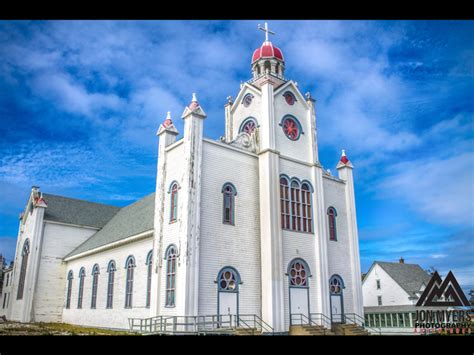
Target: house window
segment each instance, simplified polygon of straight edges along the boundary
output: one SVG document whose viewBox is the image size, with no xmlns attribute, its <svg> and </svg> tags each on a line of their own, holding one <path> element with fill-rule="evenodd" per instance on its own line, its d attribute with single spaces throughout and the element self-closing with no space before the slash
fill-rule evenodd
<svg viewBox="0 0 474 355">
<path fill-rule="evenodd" d="M 67 291 L 66 304 L 66 308 L 68 309 L 70 308 L 72 289 L 73 276 L 73 272 L 71 269 L 68 273 L 67 279 L 68 281 Z"/>
<path fill-rule="evenodd" d="M 335 208 L 333 207 L 329 207 L 327 211 L 328 216 L 329 234 L 330 240 L 335 241 L 337 241 L 336 220 L 337 213 Z"/>
<path fill-rule="evenodd" d="M 108 278 L 107 297 L 106 308 L 110 308 L 109 309 L 113 307 L 113 300 L 114 280 L 114 274 L 116 270 L 116 266 L 114 261 L 112 259 L 109 263 L 107 271 L 109 275 L 108 274 Z"/>
<path fill-rule="evenodd" d="M 381 306 L 382 304 L 382 296 L 377 296 L 378 306 Z"/>
<path fill-rule="evenodd" d="M 399 327 L 405 327 L 404 316 L 403 318 L 403 313 L 398 313 Z"/>
<path fill-rule="evenodd" d="M 7 292 L 6 294 L 5 292 L 4 296 L 3 305 L 3 309 L 7 308 L 6 307 Z"/>
<path fill-rule="evenodd" d="M 166 254 L 166 265 L 167 263 L 166 272 L 166 307 L 175 307 L 175 298 L 176 276 L 176 268 L 177 250 L 174 245 L 170 245 L 167 249 Z"/>
<path fill-rule="evenodd" d="M 393 327 L 398 327 L 397 313 L 396 315 L 396 313 L 392 313 L 391 315 Z"/>
<path fill-rule="evenodd" d="M 223 197 L 223 223 L 226 224 L 234 225 L 235 205 L 235 197 L 237 194 L 235 187 L 230 183 L 225 183 L 222 189 Z"/>
<path fill-rule="evenodd" d="M 125 304 L 125 308 L 132 308 L 133 292 L 134 270 L 135 266 L 136 266 L 134 257 L 130 255 L 127 259 L 125 267 L 126 269 L 126 291 Z"/>
<path fill-rule="evenodd" d="M 10 274 L 7 274 L 6 281 L 6 285 L 4 286 L 8 286 L 9 280 L 9 278 Z"/>
<path fill-rule="evenodd" d="M 178 194 L 179 185 L 178 187 L 178 185 L 175 181 L 173 184 L 172 182 L 169 192 L 171 193 L 170 208 L 170 222 L 172 222 L 176 221 L 177 217 Z"/>
<path fill-rule="evenodd" d="M 26 239 L 23 246 L 22 253 L 22 260 L 20 269 L 19 284 L 18 283 L 17 299 L 22 299 L 23 295 L 25 280 L 28 262 L 29 252 L 30 254 L 30 248 L 29 239 Z"/>
<path fill-rule="evenodd" d="M 381 327 L 386 327 L 386 314 L 384 313 L 382 314 L 381 315 Z"/>
<path fill-rule="evenodd" d="M 96 308 L 97 294 L 98 283 L 99 271 L 100 271 L 99 266 L 98 264 L 95 264 L 92 271 L 92 286 L 91 305 L 91 309 L 95 309 Z"/>
<path fill-rule="evenodd" d="M 84 283 L 84 279 L 86 275 L 85 273 L 85 269 L 83 267 L 80 269 L 79 276 L 79 282 L 78 299 L 78 303 L 77 308 L 80 309 L 82 308 L 83 295 Z"/>
<path fill-rule="evenodd" d="M 151 291 L 152 271 L 152 250 L 150 250 L 147 256 L 146 262 L 147 268 L 147 280 L 146 307 L 148 308 L 150 307 L 151 297 Z"/>
<path fill-rule="evenodd" d="M 376 280 L 376 285 L 377 289 L 380 289 L 381 288 L 380 284 L 380 280 Z"/>
<path fill-rule="evenodd" d="M 301 184 L 297 178 L 292 178 L 291 180 L 284 175 L 280 176 L 280 197 L 281 219 L 281 228 L 296 231 L 311 233 L 313 232 L 313 223 L 311 202 L 312 200 L 312 186 L 307 182 L 303 181 Z"/>
<path fill-rule="evenodd" d="M 392 316 L 389 312 L 387 315 L 387 327 L 391 327 L 393 326 L 392 323 Z"/>
<path fill-rule="evenodd" d="M 411 325 L 410 314 L 408 313 L 404 313 L 404 319 L 405 327 L 411 327 Z"/>
</svg>

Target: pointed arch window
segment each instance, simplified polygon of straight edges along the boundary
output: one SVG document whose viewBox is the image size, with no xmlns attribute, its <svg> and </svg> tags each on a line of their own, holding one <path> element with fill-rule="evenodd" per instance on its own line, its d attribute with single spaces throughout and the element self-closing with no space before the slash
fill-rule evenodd
<svg viewBox="0 0 474 355">
<path fill-rule="evenodd" d="M 148 308 L 150 307 L 151 297 L 151 291 L 152 271 L 152 264 L 153 260 L 152 255 L 152 250 L 150 250 L 147 256 L 146 262 L 147 268 L 147 280 L 146 299 L 146 307 Z"/>
<path fill-rule="evenodd" d="M 342 279 L 339 275 L 333 275 L 330 280 L 330 294 L 333 295 L 341 295 L 344 287 L 344 283 Z"/>
<path fill-rule="evenodd" d="M 168 307 L 175 307 L 175 299 L 176 277 L 176 269 L 177 249 L 175 245 L 170 245 L 167 249 L 165 254 L 166 264 L 166 301 L 165 305 Z"/>
<path fill-rule="evenodd" d="M 29 239 L 26 239 L 23 245 L 22 251 L 21 256 L 22 254 L 22 260 L 20 268 L 19 285 L 18 283 L 17 299 L 19 300 L 23 298 L 24 289 L 26 274 L 28 264 L 28 260 L 30 251 L 30 244 Z"/>
<path fill-rule="evenodd" d="M 177 216 L 178 196 L 178 191 L 179 187 L 178 183 L 174 181 L 170 186 L 168 193 L 170 193 L 170 223 L 175 221 L 177 220 Z"/>
<path fill-rule="evenodd" d="M 327 213 L 328 217 L 329 235 L 329 239 L 332 241 L 337 241 L 337 235 L 336 222 L 337 212 L 335 208 L 331 206 L 331 207 L 328 208 Z"/>
<path fill-rule="evenodd" d="M 223 198 L 223 223 L 226 224 L 234 225 L 235 221 L 235 196 L 238 194 L 234 185 L 230 183 L 226 183 L 222 188 Z"/>
<path fill-rule="evenodd" d="M 127 259 L 125 266 L 126 270 L 126 291 L 125 304 L 125 308 L 132 308 L 133 294 L 134 271 L 134 270 L 136 266 L 135 259 L 133 256 L 129 256 Z"/>
<path fill-rule="evenodd" d="M 304 180 L 301 182 L 296 178 L 290 178 L 285 175 L 280 175 L 280 197 L 281 225 L 282 229 L 304 232 L 309 233 L 313 233 L 312 200 L 312 195 L 313 189 L 311 185 L 308 181 Z"/>
<path fill-rule="evenodd" d="M 310 272 L 307 263 L 303 260 L 298 258 L 293 260 L 288 267 L 288 271 L 289 283 L 290 287 L 309 287 L 308 277 L 310 276 Z"/>
<path fill-rule="evenodd" d="M 72 289 L 73 276 L 73 272 L 71 269 L 68 273 L 67 279 L 68 281 L 67 288 L 66 305 L 66 309 L 68 309 L 70 308 Z"/>
<path fill-rule="evenodd" d="M 280 180 L 280 191 L 281 213 L 281 225 L 283 229 L 290 229 L 290 220 L 291 216 L 290 207 L 289 184 L 288 179 L 285 177 L 281 177 Z"/>
<path fill-rule="evenodd" d="M 98 279 L 100 271 L 99 265 L 95 264 L 93 267 L 92 272 L 92 285 L 91 304 L 91 309 L 96 309 L 97 297 Z"/>
<path fill-rule="evenodd" d="M 113 308 L 113 303 L 114 283 L 114 277 L 116 269 L 116 266 L 115 261 L 111 260 L 108 265 L 108 266 L 107 270 L 108 274 L 107 297 L 106 308 L 110 309 Z"/>
<path fill-rule="evenodd" d="M 84 267 L 82 267 L 79 272 L 79 282 L 78 299 L 77 309 L 82 309 L 83 297 L 84 283 L 84 279 L 86 275 Z"/>
</svg>

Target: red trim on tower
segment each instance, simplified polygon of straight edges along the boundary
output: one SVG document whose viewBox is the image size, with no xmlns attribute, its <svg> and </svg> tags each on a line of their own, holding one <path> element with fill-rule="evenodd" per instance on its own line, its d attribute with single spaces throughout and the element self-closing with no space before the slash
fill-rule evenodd
<svg viewBox="0 0 474 355">
<path fill-rule="evenodd" d="M 345 164 L 347 164 L 349 162 L 348 158 L 344 155 L 343 157 L 342 155 L 340 161 Z"/>
</svg>

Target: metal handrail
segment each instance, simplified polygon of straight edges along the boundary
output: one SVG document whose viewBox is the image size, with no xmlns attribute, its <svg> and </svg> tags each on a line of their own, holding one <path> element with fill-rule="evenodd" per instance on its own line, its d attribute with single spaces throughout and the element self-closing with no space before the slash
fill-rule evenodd
<svg viewBox="0 0 474 355">
<path fill-rule="evenodd" d="M 332 325 L 332 323 L 331 318 L 322 313 L 311 313 L 310 312 L 309 317 L 312 321 L 314 317 L 316 319 L 320 318 L 321 324 L 319 324 L 325 328 L 330 329 L 331 329 Z"/>
<path fill-rule="evenodd" d="M 349 323 L 361 326 L 365 329 L 371 330 L 372 332 L 378 334 L 376 335 L 381 335 L 381 329 L 379 326 L 378 328 L 372 327 L 367 326 L 365 319 L 359 315 L 354 313 L 348 313 L 343 315 L 343 318 L 345 322 L 349 321 Z M 350 318 L 352 317 L 353 319 Z"/>
<path fill-rule="evenodd" d="M 319 324 L 314 321 L 309 317 L 304 314 L 300 313 L 297 314 L 290 314 L 290 325 L 294 325 L 293 320 L 295 318 L 300 320 L 300 325 L 305 325 L 321 327 L 323 331 L 323 333 L 325 336 L 328 330 L 327 328 Z"/>
<path fill-rule="evenodd" d="M 274 334 L 274 330 L 273 327 L 272 327 L 256 314 L 239 314 L 237 316 L 239 320 L 244 320 L 244 321 L 253 323 L 253 327 L 263 333 L 263 332 L 268 333 Z M 248 319 L 250 316 L 251 320 Z"/>
</svg>

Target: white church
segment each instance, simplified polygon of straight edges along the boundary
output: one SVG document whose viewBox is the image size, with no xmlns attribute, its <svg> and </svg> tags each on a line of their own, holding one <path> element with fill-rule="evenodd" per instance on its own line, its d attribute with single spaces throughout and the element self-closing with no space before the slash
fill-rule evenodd
<svg viewBox="0 0 474 355">
<path fill-rule="evenodd" d="M 8 319 L 24 322 L 60 322 L 99 327 L 161 332 L 183 329 L 259 328 L 263 332 L 288 333 L 294 325 L 317 325 L 326 329 L 363 318 L 361 275 L 352 165 L 343 151 L 337 166 L 337 177 L 323 169 L 318 157 L 316 107 L 310 93 L 303 95 L 295 81 L 286 78 L 284 52 L 269 41 L 270 30 L 264 25 L 265 41 L 251 56 L 252 78 L 242 84 L 235 100 L 228 96 L 225 108 L 225 135 L 218 140 L 203 137 L 206 113 L 195 94 L 181 116 L 184 121 L 184 130 L 181 140 L 169 112 L 158 130 L 157 191 L 123 208 L 49 194 L 34 186 L 20 219 L 14 267 L 7 309 L 3 310 Z"/>
</svg>

